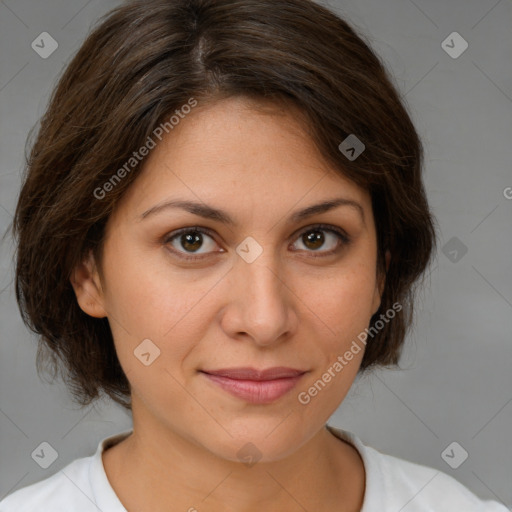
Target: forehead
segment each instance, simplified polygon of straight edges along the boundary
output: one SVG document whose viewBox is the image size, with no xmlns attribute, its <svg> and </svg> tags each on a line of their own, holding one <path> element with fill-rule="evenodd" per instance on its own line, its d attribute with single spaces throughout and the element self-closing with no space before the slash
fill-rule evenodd
<svg viewBox="0 0 512 512">
<path fill-rule="evenodd" d="M 296 109 L 279 107 L 269 103 L 259 103 L 243 98 L 231 98 L 195 108 L 165 135 L 149 155 L 139 176 L 126 195 L 124 203 L 141 211 L 171 196 L 191 199 L 233 210 L 247 209 L 261 214 L 289 209 L 298 204 L 306 205 L 318 200 L 342 196 L 362 203 L 364 208 L 369 207 L 370 199 L 366 191 L 334 169 L 325 161 L 304 127 L 304 119 Z"/>
</svg>

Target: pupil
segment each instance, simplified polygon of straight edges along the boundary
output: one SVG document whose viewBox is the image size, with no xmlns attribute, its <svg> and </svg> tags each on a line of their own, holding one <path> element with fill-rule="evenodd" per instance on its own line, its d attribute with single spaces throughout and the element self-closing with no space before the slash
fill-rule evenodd
<svg viewBox="0 0 512 512">
<path fill-rule="evenodd" d="M 312 243 L 313 245 L 312 249 L 317 249 L 323 245 L 323 233 L 320 231 L 310 231 L 306 236 L 307 243 L 305 244 Z"/>
<path fill-rule="evenodd" d="M 192 250 L 196 250 L 200 248 L 201 243 L 201 234 L 197 232 L 191 232 L 194 234 L 190 234 L 182 235 L 182 239 L 183 247 L 187 249 L 187 245 L 191 245 L 193 247 L 188 247 L 188 249 Z M 183 242 L 184 239 L 184 244 Z M 196 245 L 195 247 L 193 246 Z"/>
</svg>

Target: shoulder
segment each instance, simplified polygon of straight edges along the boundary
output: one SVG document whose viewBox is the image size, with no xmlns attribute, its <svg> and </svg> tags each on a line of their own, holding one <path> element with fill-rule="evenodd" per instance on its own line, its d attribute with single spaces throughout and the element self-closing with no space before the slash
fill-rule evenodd
<svg viewBox="0 0 512 512">
<path fill-rule="evenodd" d="M 103 464 L 102 457 L 103 452 L 129 436 L 134 431 L 131 429 L 100 440 L 94 455 L 80 458 L 75 460 L 53 475 L 41 481 L 18 490 L 9 495 L 0 502 L 0 512 L 97 512 L 101 510 L 112 512 L 127 512 L 109 483 Z"/>
<path fill-rule="evenodd" d="M 89 469 L 93 456 L 75 460 L 53 475 L 41 481 L 18 490 L 9 495 L 0 502 L 0 512 L 69 512 L 71 505 L 74 512 L 85 512 L 91 510 L 98 511 L 94 503 L 89 478 Z"/>
<path fill-rule="evenodd" d="M 377 467 L 381 469 L 380 474 L 385 486 L 392 509 L 401 510 L 412 512 L 425 512 L 434 510 L 438 512 L 452 512 L 457 509 L 466 512 L 508 512 L 508 508 L 498 502 L 482 500 L 454 478 L 439 470 L 407 461 L 393 456 L 381 453 L 371 448 L 367 448 L 369 456 L 373 458 Z"/>
<path fill-rule="evenodd" d="M 439 470 L 418 464 L 383 453 L 371 447 L 364 445 L 359 438 L 352 433 L 328 426 L 329 430 L 339 438 L 352 444 L 358 451 L 365 465 L 366 477 L 366 489 L 363 507 L 361 512 L 370 512 L 374 510 L 388 511 L 419 512 L 452 512 L 456 511 L 473 512 L 509 512 L 508 508 L 496 501 L 482 500 L 454 478 Z"/>
</svg>

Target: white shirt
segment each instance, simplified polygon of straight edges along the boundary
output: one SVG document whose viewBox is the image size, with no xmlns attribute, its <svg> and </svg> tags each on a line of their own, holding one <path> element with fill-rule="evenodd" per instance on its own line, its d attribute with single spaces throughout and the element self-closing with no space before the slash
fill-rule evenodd
<svg viewBox="0 0 512 512">
<path fill-rule="evenodd" d="M 508 508 L 498 502 L 482 500 L 449 475 L 435 469 L 413 463 L 385 454 L 365 445 L 352 433 L 327 425 L 328 429 L 339 438 L 349 442 L 358 450 L 364 463 L 366 475 L 366 486 L 362 512 L 509 512 Z M 0 502 L 0 512 L 127 512 L 109 483 L 102 461 L 102 452 L 131 434 L 130 430 L 101 440 L 94 455 L 77 459 L 58 472 L 44 480 L 15 491 Z"/>
</svg>

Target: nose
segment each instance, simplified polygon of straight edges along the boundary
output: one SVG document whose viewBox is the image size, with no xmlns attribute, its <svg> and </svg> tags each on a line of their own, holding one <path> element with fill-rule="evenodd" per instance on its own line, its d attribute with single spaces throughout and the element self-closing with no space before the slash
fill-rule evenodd
<svg viewBox="0 0 512 512">
<path fill-rule="evenodd" d="M 249 263 L 240 258 L 235 261 L 234 266 L 227 276 L 228 301 L 224 309 L 221 324 L 225 332 L 232 338 L 249 338 L 258 345 L 265 346 L 280 342 L 287 338 L 295 331 L 297 323 L 297 316 L 295 306 L 297 299 L 292 290 L 291 284 L 284 275 L 280 265 L 269 251 L 264 251 L 255 261 Z"/>
</svg>

